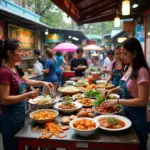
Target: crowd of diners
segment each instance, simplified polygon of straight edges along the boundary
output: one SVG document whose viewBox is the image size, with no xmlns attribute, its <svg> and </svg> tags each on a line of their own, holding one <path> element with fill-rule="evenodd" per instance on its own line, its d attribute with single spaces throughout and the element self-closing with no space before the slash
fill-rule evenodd
<svg viewBox="0 0 150 150">
<path fill-rule="evenodd" d="M 17 139 L 14 138 L 14 135 L 24 126 L 25 120 L 25 102 L 30 98 L 34 98 L 38 96 L 39 92 L 38 90 L 35 90 L 27 92 L 26 89 L 27 86 L 43 86 L 50 90 L 57 91 L 57 87 L 63 86 L 62 85 L 63 64 L 67 63 L 64 58 L 60 52 L 56 52 L 55 57 L 51 49 L 46 49 L 46 59 L 41 55 L 39 50 L 34 51 L 36 58 L 41 62 L 43 66 L 44 80 L 42 81 L 31 80 L 26 77 L 23 72 L 16 64 L 16 63 L 21 61 L 22 55 L 21 48 L 21 44 L 18 40 L 14 39 L 7 39 L 0 42 L 0 58 L 1 62 L 0 67 L 0 101 L 2 113 L 0 117 L 1 119 L 0 123 L 1 127 L 1 131 L 3 139 L 4 150 L 17 150 Z M 115 87 L 112 89 L 105 92 L 103 96 L 107 96 L 111 93 L 117 93 L 121 96 L 120 99 L 113 99 L 105 101 L 104 103 L 106 107 L 112 106 L 117 104 L 121 104 L 124 109 L 124 115 L 131 120 L 133 127 L 140 141 L 139 150 L 147 150 L 148 130 L 147 116 L 146 112 L 147 104 L 149 96 L 149 84 L 150 80 L 149 71 L 149 67 L 144 57 L 143 51 L 140 43 L 137 39 L 133 38 L 129 38 L 120 45 L 113 50 L 108 51 L 107 57 L 104 61 L 104 65 L 103 72 L 105 73 L 106 83 L 112 82 Z M 83 57 L 83 49 L 79 47 L 76 51 L 76 57 L 73 58 L 70 63 L 71 67 L 71 70 L 75 72 L 75 76 L 84 76 L 84 72 L 88 67 L 88 63 L 87 59 Z"/>
</svg>

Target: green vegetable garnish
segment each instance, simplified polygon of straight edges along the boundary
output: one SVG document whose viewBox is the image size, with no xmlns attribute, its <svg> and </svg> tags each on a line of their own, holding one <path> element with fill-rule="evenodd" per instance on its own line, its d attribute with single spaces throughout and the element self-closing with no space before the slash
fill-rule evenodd
<svg viewBox="0 0 150 150">
<path fill-rule="evenodd" d="M 97 96 L 96 94 L 96 101 L 94 101 L 94 106 L 97 107 L 104 101 L 104 98 L 100 92 Z"/>
<path fill-rule="evenodd" d="M 116 118 L 112 117 L 108 117 L 107 120 L 108 123 L 112 125 L 113 125 L 117 124 L 118 120 Z"/>
<path fill-rule="evenodd" d="M 100 94 L 100 92 L 96 90 L 89 90 L 85 92 L 85 96 L 89 98 L 94 98 L 92 97 L 96 98 L 96 96 Z"/>
<path fill-rule="evenodd" d="M 64 104 L 70 104 L 73 100 L 74 99 L 70 96 L 66 96 L 62 97 L 62 100 Z"/>
</svg>

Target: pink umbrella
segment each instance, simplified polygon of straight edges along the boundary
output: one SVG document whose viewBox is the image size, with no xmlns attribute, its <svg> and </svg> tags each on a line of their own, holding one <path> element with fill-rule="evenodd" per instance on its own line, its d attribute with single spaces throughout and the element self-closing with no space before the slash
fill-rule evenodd
<svg viewBox="0 0 150 150">
<path fill-rule="evenodd" d="M 78 47 L 75 45 L 71 43 L 61 43 L 57 45 L 53 48 L 53 50 L 63 52 L 75 52 Z"/>
</svg>

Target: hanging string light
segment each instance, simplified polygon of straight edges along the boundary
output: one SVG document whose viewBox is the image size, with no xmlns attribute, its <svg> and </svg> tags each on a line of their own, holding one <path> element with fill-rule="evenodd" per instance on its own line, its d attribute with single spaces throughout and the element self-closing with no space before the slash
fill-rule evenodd
<svg viewBox="0 0 150 150">
<path fill-rule="evenodd" d="M 117 14 L 115 18 L 114 19 L 114 27 L 120 27 L 120 19 L 118 10 L 117 9 L 116 14 Z"/>
<path fill-rule="evenodd" d="M 122 3 L 122 15 L 130 15 L 130 0 L 123 0 Z"/>
</svg>

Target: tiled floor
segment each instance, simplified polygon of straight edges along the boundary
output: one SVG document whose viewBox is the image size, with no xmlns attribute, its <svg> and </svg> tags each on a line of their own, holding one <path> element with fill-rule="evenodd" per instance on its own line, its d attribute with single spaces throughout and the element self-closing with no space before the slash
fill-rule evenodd
<svg viewBox="0 0 150 150">
<path fill-rule="evenodd" d="M 0 133 L 0 150 L 3 150 L 2 141 L 2 137 Z M 150 150 L 150 133 L 149 135 L 148 146 L 148 150 Z"/>
</svg>

